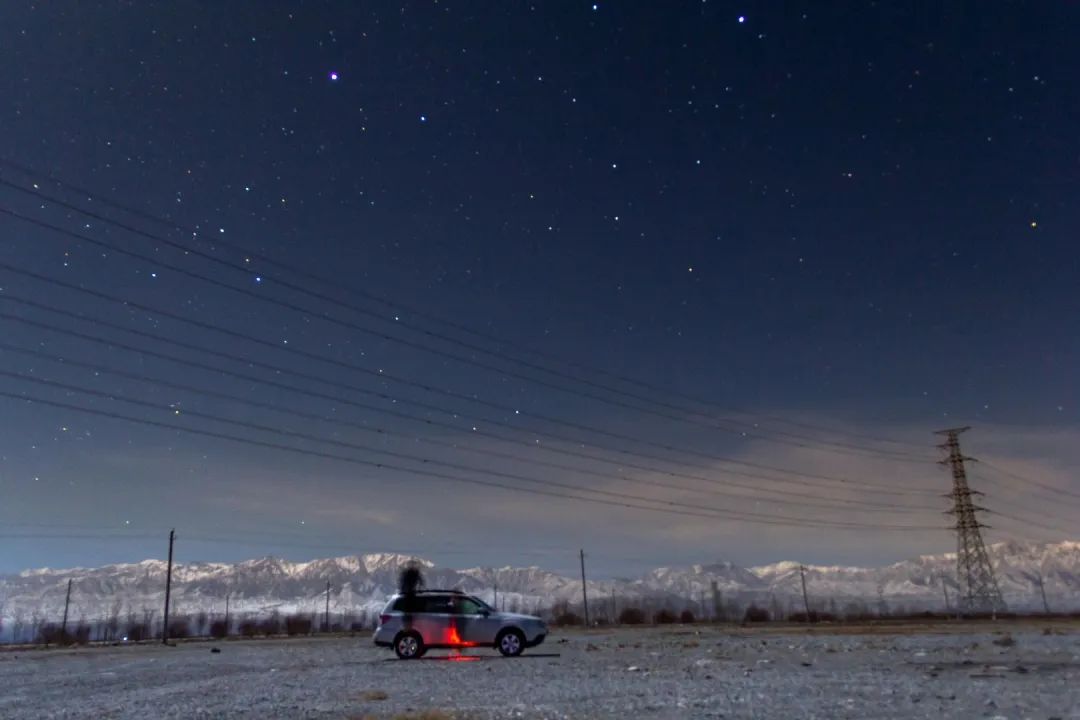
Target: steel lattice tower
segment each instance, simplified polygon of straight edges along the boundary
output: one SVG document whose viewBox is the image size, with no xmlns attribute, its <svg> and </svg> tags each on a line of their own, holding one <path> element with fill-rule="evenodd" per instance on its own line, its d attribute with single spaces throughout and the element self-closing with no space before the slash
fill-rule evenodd
<svg viewBox="0 0 1080 720">
<path fill-rule="evenodd" d="M 978 522 L 976 513 L 985 509 L 972 503 L 972 496 L 983 494 L 969 488 L 963 461 L 973 459 L 963 455 L 960 450 L 959 435 L 970 428 L 962 427 L 943 430 L 936 433 L 946 436 L 946 442 L 939 446 L 948 452 L 948 457 L 939 462 L 950 467 L 953 480 L 953 491 L 945 496 L 953 499 L 953 508 L 945 512 L 954 516 L 956 521 L 954 528 L 957 534 L 957 580 L 960 592 L 958 607 L 961 612 L 968 613 L 986 612 L 995 613 L 1006 609 L 980 530 L 984 525 Z"/>
</svg>

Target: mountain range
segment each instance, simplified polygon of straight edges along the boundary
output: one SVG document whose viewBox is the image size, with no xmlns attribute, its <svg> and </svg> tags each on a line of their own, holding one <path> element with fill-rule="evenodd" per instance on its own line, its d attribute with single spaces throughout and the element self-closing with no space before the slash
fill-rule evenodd
<svg viewBox="0 0 1080 720">
<path fill-rule="evenodd" d="M 581 580 L 533 567 L 448 569 L 423 559 L 399 554 L 369 554 L 297 562 L 268 557 L 233 563 L 187 563 L 174 565 L 171 596 L 174 615 L 203 613 L 221 615 L 228 595 L 232 617 L 324 612 L 329 591 L 331 617 L 362 621 L 378 611 L 396 590 L 399 570 L 410 560 L 421 563 L 427 587 L 460 589 L 477 595 L 506 609 L 535 612 L 561 602 L 579 605 L 582 593 Z M 802 609 L 802 580 L 799 563 L 786 561 L 747 568 L 728 562 L 656 568 L 637 578 L 588 581 L 587 589 L 594 615 L 633 605 L 651 608 L 690 609 L 700 616 L 713 613 L 712 583 L 716 583 L 720 608 L 738 614 L 750 603 L 787 609 Z M 0 639 L 14 626 L 30 624 L 32 618 L 58 619 L 63 613 L 67 583 L 72 587 L 70 618 L 100 621 L 112 615 L 129 617 L 159 610 L 163 603 L 167 563 L 157 559 L 95 568 L 35 569 L 0 577 Z M 879 609 L 883 605 L 892 611 L 943 610 L 947 593 L 956 602 L 955 554 L 927 555 L 881 567 L 805 566 L 805 580 L 812 607 L 819 609 Z M 1080 542 L 1036 543 L 1009 541 L 987 547 L 1003 594 L 1011 610 L 1042 610 L 1041 580 L 1049 607 L 1056 612 L 1080 610 Z"/>
</svg>

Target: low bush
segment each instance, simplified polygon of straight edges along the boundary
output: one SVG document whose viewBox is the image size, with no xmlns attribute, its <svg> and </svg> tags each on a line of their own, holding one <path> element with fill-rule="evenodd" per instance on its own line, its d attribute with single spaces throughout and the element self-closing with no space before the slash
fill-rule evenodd
<svg viewBox="0 0 1080 720">
<path fill-rule="evenodd" d="M 744 614 L 743 621 L 748 623 L 763 622 L 769 622 L 771 618 L 768 610 L 751 604 L 746 610 Z"/>
<path fill-rule="evenodd" d="M 286 617 L 284 621 L 286 634 L 290 636 L 305 635 L 311 634 L 313 626 L 313 622 L 311 616 L 299 614 L 294 614 Z"/>
<path fill-rule="evenodd" d="M 191 637 L 191 630 L 190 625 L 187 619 L 176 619 L 169 622 L 169 638 L 179 639 Z"/>
<path fill-rule="evenodd" d="M 228 636 L 228 624 L 223 620 L 216 620 L 212 622 L 211 621 L 209 629 L 210 636 L 216 639 L 221 639 Z"/>
<path fill-rule="evenodd" d="M 661 609 L 655 613 L 653 619 L 655 624 L 674 624 L 677 620 L 676 615 L 671 611 L 667 609 Z"/>
</svg>

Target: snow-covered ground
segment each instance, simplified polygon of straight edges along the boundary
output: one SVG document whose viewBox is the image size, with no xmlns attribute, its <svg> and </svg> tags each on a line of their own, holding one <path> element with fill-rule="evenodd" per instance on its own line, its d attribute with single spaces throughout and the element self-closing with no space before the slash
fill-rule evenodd
<svg viewBox="0 0 1080 720">
<path fill-rule="evenodd" d="M 367 637 L 182 644 L 174 648 L 151 646 L 0 652 L 0 718 L 378 718 L 436 709 L 456 718 L 692 718 L 696 717 L 845 718 L 1080 718 L 1080 634 L 1067 626 L 1045 635 L 1041 625 L 982 627 L 946 634 L 941 631 L 851 635 L 738 630 L 690 626 L 660 629 L 625 629 L 557 634 L 546 644 L 517 659 L 504 659 L 489 651 L 475 651 L 476 662 L 448 662 L 442 652 L 422 661 L 398 662 L 389 651 L 374 648 Z"/>
</svg>

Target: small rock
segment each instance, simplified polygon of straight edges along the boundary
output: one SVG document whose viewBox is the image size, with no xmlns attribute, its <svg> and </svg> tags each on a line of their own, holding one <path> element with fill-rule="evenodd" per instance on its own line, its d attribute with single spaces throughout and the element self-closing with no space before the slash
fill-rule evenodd
<svg viewBox="0 0 1080 720">
<path fill-rule="evenodd" d="M 216 647 L 212 647 L 210 650 L 211 653 L 218 654 L 221 652 L 220 648 Z"/>
<path fill-rule="evenodd" d="M 995 639 L 991 642 L 998 646 L 1005 647 L 1009 647 L 1013 646 L 1017 643 L 1010 634 L 1006 634 L 999 638 Z"/>
<path fill-rule="evenodd" d="M 626 671 L 633 672 L 637 672 L 641 669 L 637 666 L 629 666 Z"/>
<path fill-rule="evenodd" d="M 801 664 L 804 667 L 810 667 L 812 666 L 812 662 L 803 661 Z"/>
</svg>

